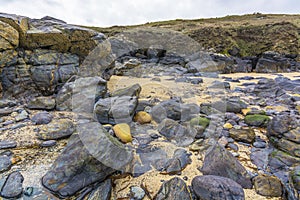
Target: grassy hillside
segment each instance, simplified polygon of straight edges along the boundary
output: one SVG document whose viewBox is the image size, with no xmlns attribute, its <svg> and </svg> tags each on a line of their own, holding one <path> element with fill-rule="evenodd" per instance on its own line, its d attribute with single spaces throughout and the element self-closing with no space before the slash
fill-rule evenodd
<svg viewBox="0 0 300 200">
<path fill-rule="evenodd" d="M 277 51 L 281 53 L 292 54 L 300 54 L 300 15 L 267 14 L 256 13 L 242 16 L 228 16 L 221 18 L 200 19 L 192 20 L 182 20 L 180 19 L 168 21 L 154 22 L 132 26 L 115 26 L 107 28 L 93 27 L 88 27 L 90 28 L 104 33 L 109 36 L 111 36 L 126 30 L 138 27 L 156 27 L 176 30 L 188 35 L 199 43 L 205 48 L 219 53 L 228 54 L 228 50 L 229 50 L 236 46 L 240 51 L 240 56 L 255 56 L 260 54 L 265 51 Z"/>
</svg>

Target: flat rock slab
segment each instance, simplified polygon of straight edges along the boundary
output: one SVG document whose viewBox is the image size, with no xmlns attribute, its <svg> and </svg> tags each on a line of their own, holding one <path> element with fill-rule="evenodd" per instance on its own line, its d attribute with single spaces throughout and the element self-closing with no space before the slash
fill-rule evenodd
<svg viewBox="0 0 300 200">
<path fill-rule="evenodd" d="M 0 141 L 0 149 L 4 149 L 15 148 L 17 146 L 17 142 L 13 141 L 2 140 L 4 141 Z"/>
<path fill-rule="evenodd" d="M 244 200 L 245 198 L 243 189 L 239 184 L 232 180 L 228 178 L 218 176 L 210 175 L 207 175 L 203 176 L 199 176 L 195 177 L 192 181 L 192 185 L 193 191 L 198 198 L 204 200 L 226 200 L 224 199 Z"/>
</svg>

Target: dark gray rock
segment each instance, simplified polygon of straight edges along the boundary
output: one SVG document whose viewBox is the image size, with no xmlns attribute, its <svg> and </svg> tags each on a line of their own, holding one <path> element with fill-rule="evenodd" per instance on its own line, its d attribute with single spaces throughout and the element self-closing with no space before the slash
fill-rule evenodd
<svg viewBox="0 0 300 200">
<path fill-rule="evenodd" d="M 9 108 L 1 108 L 0 111 L 0 117 L 2 117 L 10 115 L 13 111 L 13 109 Z"/>
<path fill-rule="evenodd" d="M 84 145 L 80 139 L 79 135 L 76 134 L 71 137 L 68 144 L 61 154 L 54 163 L 51 168 L 42 179 L 42 183 L 47 189 L 56 194 L 62 197 L 68 197 L 73 195 L 80 190 L 85 187 L 93 183 L 102 181 L 109 175 L 114 172 L 114 170 L 104 165 L 88 152 Z M 95 144 L 98 141 L 94 141 Z M 89 145 L 93 145 L 92 143 Z"/>
<path fill-rule="evenodd" d="M 173 157 L 167 161 L 164 167 L 164 169 L 165 173 L 170 174 L 175 174 L 181 172 L 186 166 L 192 162 L 191 158 L 190 160 L 190 155 L 186 150 L 182 149 L 177 149 L 174 153 Z"/>
<path fill-rule="evenodd" d="M 102 99 L 99 99 L 96 103 L 94 107 L 94 112 L 96 116 L 98 121 L 103 124 L 107 124 L 107 123 L 111 124 L 122 123 L 130 123 L 134 114 L 136 108 L 138 104 L 138 100 L 137 97 L 123 96 L 121 97 L 114 97 Z"/>
<path fill-rule="evenodd" d="M 261 79 L 254 88 L 253 93 L 259 97 L 264 98 L 273 98 L 278 97 L 285 94 L 286 92 L 283 90 L 281 88 L 273 79 Z"/>
<path fill-rule="evenodd" d="M 111 179 L 108 179 L 98 185 L 92 192 L 88 195 L 87 200 L 110 200 L 111 196 L 112 187 L 112 183 Z"/>
<path fill-rule="evenodd" d="M 8 175 L 4 184 L 1 189 L 0 195 L 5 198 L 17 198 L 21 196 L 23 189 L 22 185 L 24 180 L 24 179 L 21 173 L 19 172 L 12 172 L 12 173 Z"/>
<path fill-rule="evenodd" d="M 250 177 L 246 170 L 236 158 L 229 152 L 223 147 L 218 144 L 215 144 L 214 146 L 207 151 L 203 164 L 203 165 L 200 169 L 201 172 L 205 175 L 213 175 L 226 177 L 231 179 L 235 181 L 240 184 L 243 188 L 252 188 L 252 184 L 250 178 Z"/>
<path fill-rule="evenodd" d="M 15 106 L 17 104 L 16 101 L 7 99 L 0 99 L 0 108 L 11 107 Z"/>
<path fill-rule="evenodd" d="M 0 173 L 4 172 L 5 171 L 9 170 L 12 164 L 11 162 L 11 158 L 9 156 L 5 155 L 1 155 L 0 158 Z"/>
<path fill-rule="evenodd" d="M 27 107 L 30 109 L 34 109 L 49 110 L 53 110 L 55 107 L 55 99 L 52 97 L 40 96 L 42 97 L 37 97 L 32 99 L 28 102 Z"/>
<path fill-rule="evenodd" d="M 159 124 L 158 131 L 170 141 L 174 141 L 178 146 L 187 146 L 191 144 L 194 140 L 196 133 L 196 131 L 191 128 L 188 128 L 179 124 L 179 123 L 171 119 L 165 119 Z"/>
<path fill-rule="evenodd" d="M 163 121 L 166 118 L 172 119 L 174 120 L 187 121 L 194 117 L 198 115 L 200 111 L 200 107 L 198 105 L 194 104 L 184 104 L 180 103 L 175 100 L 169 100 L 161 103 L 155 106 L 151 109 L 151 114 L 154 120 L 159 123 Z"/>
<path fill-rule="evenodd" d="M 272 149 L 268 149 L 252 148 L 251 151 L 250 158 L 252 163 L 256 165 L 259 170 L 265 170 L 267 168 L 269 159 L 269 154 L 271 153 Z"/>
<path fill-rule="evenodd" d="M 37 124 L 35 125 L 47 124 L 51 122 L 53 118 L 53 116 L 49 113 L 45 111 L 41 111 L 43 112 L 40 112 L 34 115 L 31 119 L 32 123 Z"/>
<path fill-rule="evenodd" d="M 13 141 L 2 140 L 1 142 L 0 140 L 0 149 L 2 149 L 15 148 L 17 146 L 17 142 Z"/>
<path fill-rule="evenodd" d="M 67 119 L 61 119 L 57 120 L 53 120 L 51 123 L 44 125 L 41 126 L 43 127 L 40 127 L 38 134 L 37 132 L 37 136 L 39 139 L 46 140 L 54 140 L 68 137 L 73 134 L 73 133 L 75 130 L 75 126 L 71 120 Z"/>
<path fill-rule="evenodd" d="M 196 176 L 192 181 L 192 185 L 193 191 L 199 199 L 206 200 L 228 200 L 232 199 L 237 200 L 241 200 L 245 199 L 245 197 L 243 189 L 239 184 L 232 180 L 228 178 L 217 176 L 210 175 L 206 175 L 204 176 Z"/>
<path fill-rule="evenodd" d="M 54 146 L 58 143 L 54 140 L 48 140 L 43 142 L 39 145 L 42 147 L 49 147 Z"/>
<path fill-rule="evenodd" d="M 181 179 L 177 177 L 175 177 L 168 181 L 163 183 L 163 184 L 160 189 L 156 195 L 155 200 L 172 200 L 177 199 L 192 200 L 191 195 L 184 181 Z"/>
<path fill-rule="evenodd" d="M 94 104 L 99 98 L 103 98 L 107 91 L 107 82 L 99 76 L 93 77 L 82 77 L 77 79 L 73 82 L 66 83 L 59 91 L 56 97 L 56 109 L 62 111 L 73 111 L 79 113 L 81 112 L 92 113 Z"/>
</svg>

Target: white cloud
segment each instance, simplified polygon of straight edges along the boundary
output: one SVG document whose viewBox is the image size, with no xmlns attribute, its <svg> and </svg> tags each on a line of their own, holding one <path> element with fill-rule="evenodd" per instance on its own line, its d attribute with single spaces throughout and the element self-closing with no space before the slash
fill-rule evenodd
<svg viewBox="0 0 300 200">
<path fill-rule="evenodd" d="M 104 0 L 43 0 L 36 1 L 28 0 L 0 0 L 0 12 L 11 13 L 27 16 L 34 18 L 40 18 L 47 15 L 55 17 L 74 24 L 101 26 L 122 25 L 145 23 L 151 21 L 164 20 L 180 18 L 190 18 L 219 17 L 234 14 L 243 14 L 256 12 L 269 13 L 290 13 L 299 14 L 300 6 L 297 0 L 251 0 L 247 1 L 233 0 L 182 0 L 138 0 Z"/>
</svg>

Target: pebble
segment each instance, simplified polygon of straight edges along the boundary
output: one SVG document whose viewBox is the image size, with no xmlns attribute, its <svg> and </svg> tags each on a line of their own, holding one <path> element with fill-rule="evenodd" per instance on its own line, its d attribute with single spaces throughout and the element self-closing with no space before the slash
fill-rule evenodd
<svg viewBox="0 0 300 200">
<path fill-rule="evenodd" d="M 122 142 L 127 143 L 132 141 L 132 137 L 131 134 L 130 127 L 129 125 L 125 123 L 120 123 L 122 124 L 118 124 L 113 127 L 114 132 L 115 134 Z"/>
<path fill-rule="evenodd" d="M 42 147 L 49 147 L 54 146 L 58 143 L 54 140 L 48 140 L 43 142 L 39 145 Z"/>
<path fill-rule="evenodd" d="M 135 121 L 141 124 L 149 123 L 153 120 L 152 119 L 151 115 L 144 111 L 141 111 L 137 113 L 134 118 Z"/>
<path fill-rule="evenodd" d="M 9 170 L 9 168 L 10 168 L 12 164 L 9 156 L 5 155 L 1 155 L 0 158 L 0 173 L 4 172 L 5 171 Z"/>
<path fill-rule="evenodd" d="M 253 145 L 254 147 L 259 148 L 266 148 L 267 145 L 266 142 L 254 142 Z"/>
<path fill-rule="evenodd" d="M 47 124 L 51 122 L 53 118 L 53 117 L 49 112 L 43 111 L 44 112 L 40 112 L 34 115 L 31 119 L 32 122 L 37 125 L 43 124 Z"/>
<path fill-rule="evenodd" d="M 130 187 L 130 198 L 133 200 L 142 200 L 144 197 L 146 193 L 145 192 L 143 189 L 137 186 L 132 186 L 134 187 Z"/>
</svg>

